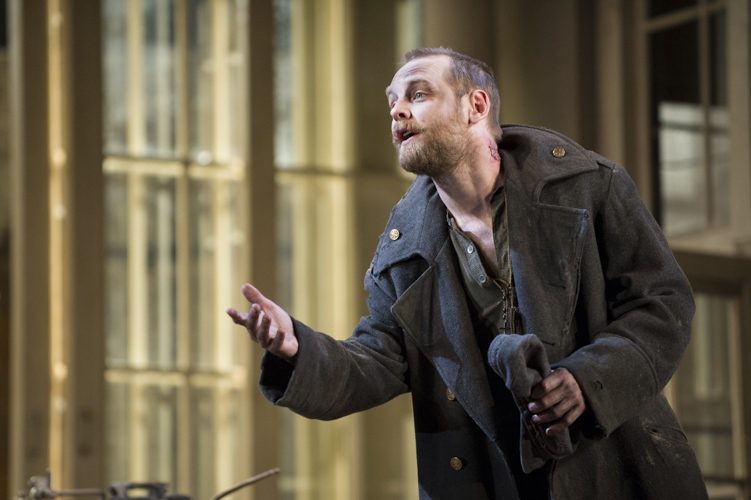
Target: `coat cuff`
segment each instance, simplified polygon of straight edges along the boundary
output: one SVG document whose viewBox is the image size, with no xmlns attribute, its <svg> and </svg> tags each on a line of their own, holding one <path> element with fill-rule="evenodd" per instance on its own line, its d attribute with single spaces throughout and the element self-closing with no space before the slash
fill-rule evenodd
<svg viewBox="0 0 751 500">
<path fill-rule="evenodd" d="M 580 420 L 582 424 L 581 431 L 590 439 L 607 437 L 624 422 L 637 414 L 658 391 L 655 375 L 642 351 L 631 342 L 618 336 L 602 334 L 595 342 L 576 351 L 569 356 L 553 364 L 552 368 L 566 368 L 576 379 L 584 396 L 591 414 Z M 629 377 L 625 377 L 611 367 L 625 364 L 631 367 Z"/>
<path fill-rule="evenodd" d="M 321 357 L 315 351 L 320 348 L 314 338 L 316 334 L 311 328 L 292 318 L 294 333 L 299 343 L 299 347 L 294 366 L 276 355 L 266 352 L 261 363 L 261 375 L 259 381 L 259 387 L 263 395 L 272 403 L 279 406 L 287 407 L 309 418 L 316 418 L 316 415 L 310 415 L 300 412 L 300 409 L 309 408 L 309 397 L 313 394 L 312 387 L 315 377 L 305 377 L 304 374 L 315 373 L 316 356 Z"/>
<path fill-rule="evenodd" d="M 267 351 L 263 357 L 261 363 L 261 373 L 259 381 L 259 386 L 263 395 L 271 402 L 276 405 L 284 396 L 288 389 L 290 381 L 293 375 L 295 367 L 285 360 Z"/>
</svg>

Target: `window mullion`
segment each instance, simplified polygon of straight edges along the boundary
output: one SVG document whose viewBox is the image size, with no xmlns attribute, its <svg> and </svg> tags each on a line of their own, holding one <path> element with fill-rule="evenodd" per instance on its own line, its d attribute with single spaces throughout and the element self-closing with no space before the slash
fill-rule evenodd
<svg viewBox="0 0 751 500">
<path fill-rule="evenodd" d="M 127 18 L 128 82 L 127 86 L 128 110 L 127 137 L 129 155 L 136 157 L 142 155 L 145 150 L 145 127 L 143 97 L 143 37 L 142 0 L 130 0 L 127 4 Z"/>
<path fill-rule="evenodd" d="M 714 180 L 711 157 L 712 153 L 711 126 L 711 87 L 712 81 L 710 73 L 711 68 L 710 59 L 710 52 L 709 17 L 706 7 L 706 0 L 700 0 L 698 25 L 699 29 L 699 62 L 700 96 L 703 119 L 704 165 L 704 177 L 705 187 L 704 191 L 707 199 L 706 227 L 711 227 L 715 212 L 714 199 Z"/>
<path fill-rule="evenodd" d="M 175 49 L 174 54 L 175 67 L 174 88 L 176 96 L 175 123 L 175 156 L 182 160 L 182 174 L 176 179 L 176 247 L 177 272 L 176 277 L 177 309 L 176 329 L 177 370 L 188 374 L 186 382 L 177 389 L 177 482 L 175 491 L 184 492 L 191 491 L 191 468 L 193 460 L 193 430 L 196 426 L 193 421 L 191 385 L 189 375 L 191 371 L 191 330 L 190 311 L 191 299 L 190 274 L 191 270 L 190 255 L 190 182 L 188 177 L 189 105 L 188 76 L 189 67 L 188 18 L 188 0 L 174 0 Z"/>
<path fill-rule="evenodd" d="M 130 215 L 128 227 L 128 288 L 129 332 L 128 336 L 129 364 L 132 368 L 141 369 L 147 368 L 147 341 L 148 325 L 147 316 L 148 278 L 146 274 L 147 260 L 147 218 L 145 206 L 145 178 L 143 173 L 129 173 L 128 178 L 128 211 Z"/>
<path fill-rule="evenodd" d="M 176 105 L 175 116 L 176 154 L 177 158 L 187 161 L 188 153 L 188 138 L 189 134 L 188 127 L 189 108 L 188 85 L 188 46 L 188 19 L 187 0 L 175 0 L 174 9 L 175 43 L 175 80 Z"/>
<path fill-rule="evenodd" d="M 128 479 L 134 481 L 148 481 L 150 477 L 148 465 L 147 447 L 145 445 L 147 441 L 145 391 L 145 385 L 139 381 L 133 381 L 128 384 L 128 390 L 130 403 L 129 408 L 129 416 L 128 420 L 130 441 L 129 444 L 129 464 Z"/>
<path fill-rule="evenodd" d="M 158 153 L 163 154 L 172 150 L 172 111 L 171 98 L 173 90 L 174 71 L 169 78 L 166 74 L 157 79 L 156 94 L 156 106 L 158 110 L 156 117 L 156 142 Z M 160 1 L 155 4 L 156 14 L 156 38 L 157 38 L 155 59 L 157 68 L 169 68 L 172 57 L 171 51 L 169 18 L 172 6 L 170 2 Z"/>
<path fill-rule="evenodd" d="M 211 17 L 212 33 L 211 37 L 212 51 L 213 86 L 212 104 L 213 112 L 212 134 L 213 138 L 212 143 L 213 148 L 212 155 L 215 161 L 224 162 L 228 161 L 230 157 L 230 144 L 231 136 L 229 127 L 230 123 L 229 109 L 230 105 L 229 80 L 229 42 L 228 7 L 227 0 L 212 0 Z"/>
</svg>

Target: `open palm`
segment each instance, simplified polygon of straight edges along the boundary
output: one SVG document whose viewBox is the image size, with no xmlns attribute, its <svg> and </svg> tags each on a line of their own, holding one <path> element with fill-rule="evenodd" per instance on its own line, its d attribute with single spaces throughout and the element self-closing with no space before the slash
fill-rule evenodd
<svg viewBox="0 0 751 500">
<path fill-rule="evenodd" d="M 264 296 L 256 288 L 249 284 L 245 284 L 242 288 L 242 292 L 246 299 L 250 302 L 251 306 L 247 313 L 240 312 L 233 308 L 227 309 L 227 313 L 236 324 L 244 326 L 247 330 L 252 340 L 258 343 L 265 349 L 273 354 L 286 359 L 292 361 L 297 353 L 299 346 L 291 318 L 287 312 L 275 303 Z"/>
</svg>

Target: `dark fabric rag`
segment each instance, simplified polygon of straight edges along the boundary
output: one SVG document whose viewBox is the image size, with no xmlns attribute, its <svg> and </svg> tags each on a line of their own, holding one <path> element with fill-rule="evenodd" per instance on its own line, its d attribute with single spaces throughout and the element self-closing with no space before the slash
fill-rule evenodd
<svg viewBox="0 0 751 500">
<path fill-rule="evenodd" d="M 572 453 L 575 448 L 568 428 L 555 436 L 547 436 L 544 431 L 544 426 L 531 421 L 532 413 L 527 409 L 532 388 L 551 372 L 550 367 L 544 346 L 536 335 L 501 334 L 494 338 L 488 350 L 488 362 L 493 369 L 504 381 L 506 386 L 512 393 L 520 413 L 520 459 L 523 472 L 529 473 L 542 467 L 548 460 L 562 458 Z"/>
</svg>

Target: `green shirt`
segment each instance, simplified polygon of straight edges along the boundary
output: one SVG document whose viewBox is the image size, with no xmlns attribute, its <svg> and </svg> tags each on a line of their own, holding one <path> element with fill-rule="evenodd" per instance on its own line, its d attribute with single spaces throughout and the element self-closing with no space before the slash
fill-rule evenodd
<svg viewBox="0 0 751 500">
<path fill-rule="evenodd" d="M 510 258 L 505 190 L 503 186 L 494 192 L 491 198 L 492 224 L 496 258 L 500 276 L 496 278 L 489 276 L 482 262 L 479 252 L 474 243 L 457 225 L 452 215 L 448 213 L 447 218 L 454 247 L 458 256 L 463 277 L 471 301 L 482 318 L 493 327 L 494 334 L 513 333 L 515 297 L 513 282 L 513 275 Z"/>
</svg>

